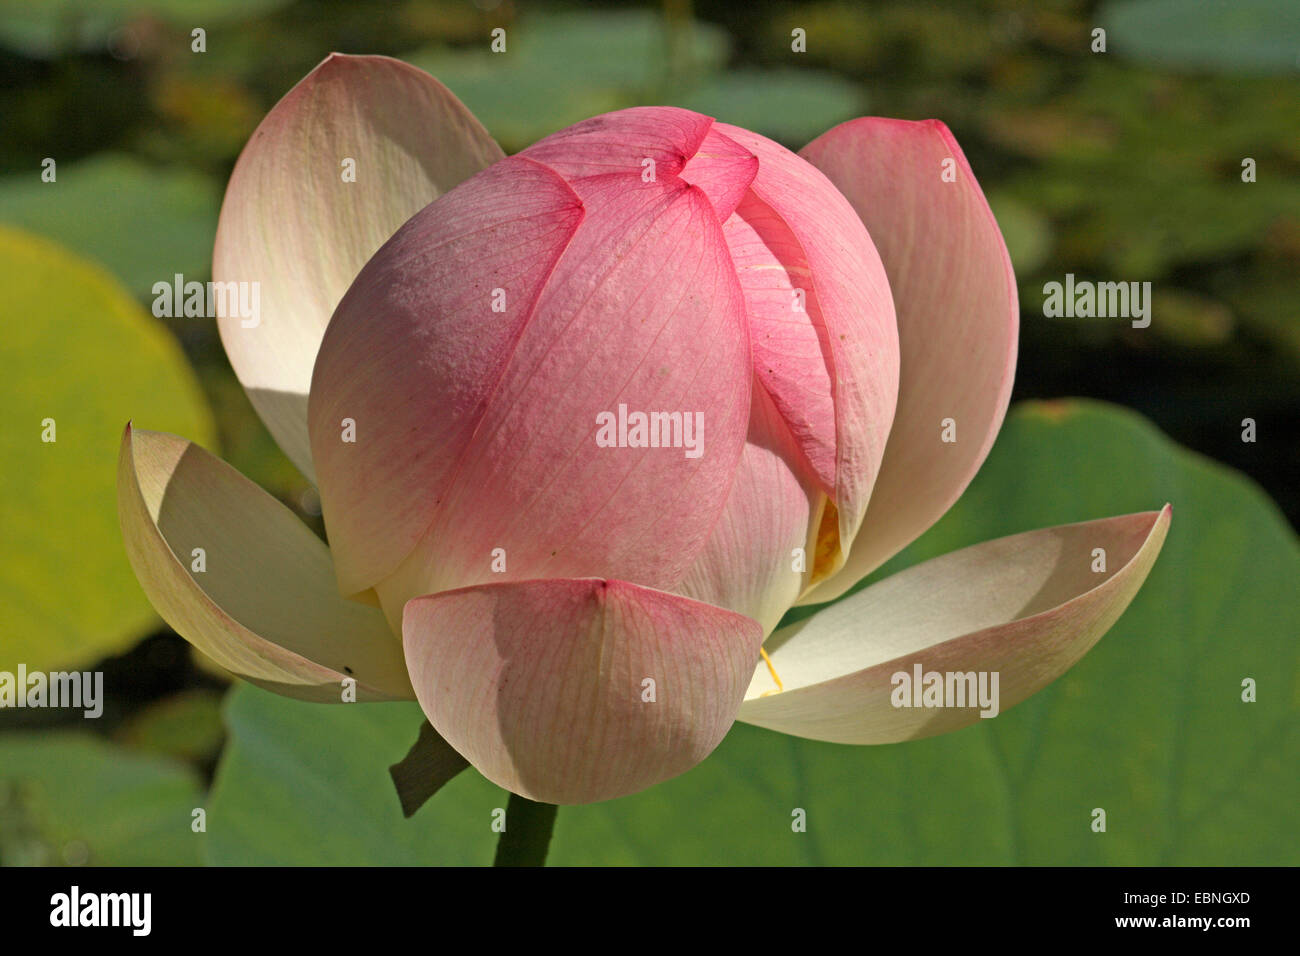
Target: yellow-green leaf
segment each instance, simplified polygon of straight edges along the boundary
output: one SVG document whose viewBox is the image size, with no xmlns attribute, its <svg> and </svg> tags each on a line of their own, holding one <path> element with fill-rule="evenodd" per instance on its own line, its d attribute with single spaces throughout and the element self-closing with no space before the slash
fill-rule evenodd
<svg viewBox="0 0 1300 956">
<path fill-rule="evenodd" d="M 0 403 L 6 419 L 0 431 L 0 527 L 0 614 L 5 634 L 0 646 L 0 670 L 12 670 L 21 662 L 30 670 L 73 668 L 125 649 L 158 622 L 127 564 L 118 526 L 115 488 L 117 455 L 123 427 L 132 417 L 157 430 L 174 432 L 213 448 L 215 431 L 207 405 L 176 341 L 103 270 L 40 236 L 0 227 L 0 324 L 5 330 L 0 342 Z"/>
</svg>

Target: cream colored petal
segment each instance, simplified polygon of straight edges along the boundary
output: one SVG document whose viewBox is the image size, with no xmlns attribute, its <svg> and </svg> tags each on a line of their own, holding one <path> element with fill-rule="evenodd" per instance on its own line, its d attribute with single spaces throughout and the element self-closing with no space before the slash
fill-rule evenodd
<svg viewBox="0 0 1300 956">
<path fill-rule="evenodd" d="M 921 673 L 985 675 L 987 690 L 997 674 L 996 711 L 1003 711 L 1043 688 L 1073 666 L 1117 620 L 1143 583 L 1163 544 L 1171 519 L 1172 508 L 1044 529 L 987 542 L 928 561 L 884 580 L 825 609 L 806 620 L 777 632 L 766 644 L 786 691 L 761 697 L 773 686 L 764 666 L 757 669 L 738 720 L 800 736 L 842 743 L 888 743 L 953 731 L 981 719 L 979 706 L 912 707 L 895 705 L 912 699 L 896 675 Z M 1104 549 L 1106 571 L 1094 571 L 1097 548 Z"/>
<path fill-rule="evenodd" d="M 284 451 L 304 473 L 313 478 L 307 423 L 307 397 L 318 346 L 333 310 L 362 266 L 404 222 L 430 202 L 503 156 L 501 150 L 463 104 L 433 77 L 405 63 L 387 57 L 330 55 L 287 94 L 262 121 L 236 164 L 223 203 L 214 252 L 213 276 L 216 283 L 244 283 L 251 314 L 253 282 L 257 288 L 256 316 L 234 311 L 217 321 L 231 363 L 251 401 Z"/>
<path fill-rule="evenodd" d="M 123 436 L 118 471 L 118 508 L 127 555 L 144 590 L 163 618 L 180 634 L 222 666 L 252 682 L 288 696 L 321 701 L 344 702 L 346 679 L 355 680 L 356 700 L 411 699 L 414 695 L 406 674 L 400 643 L 378 609 L 341 598 L 327 547 L 284 506 L 226 464 L 186 440 L 167 434 L 133 429 L 129 424 Z"/>
</svg>

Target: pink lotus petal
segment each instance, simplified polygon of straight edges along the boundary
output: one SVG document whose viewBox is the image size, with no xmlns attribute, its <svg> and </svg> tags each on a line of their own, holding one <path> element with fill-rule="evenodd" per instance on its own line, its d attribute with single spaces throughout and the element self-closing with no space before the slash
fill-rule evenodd
<svg viewBox="0 0 1300 956">
<path fill-rule="evenodd" d="M 656 181 L 671 181 L 681 172 L 688 159 L 697 153 L 714 123 L 710 117 L 678 108 L 664 107 L 636 107 L 594 117 L 570 126 L 535 143 L 520 154 L 546 164 L 571 181 L 614 173 L 634 173 L 640 178 L 647 159 L 654 160 Z"/>
<path fill-rule="evenodd" d="M 586 579 L 532 581 L 475 587 L 416 598 L 406 606 L 403 622 L 405 654 L 420 704 L 439 734 L 494 783 L 537 801 L 567 804 L 593 802 L 633 793 L 686 771 L 712 752 L 731 725 L 758 655 L 762 632 L 756 622 L 725 610 L 619 581 Z"/>
<path fill-rule="evenodd" d="M 1054 681 L 1089 651 L 1129 605 L 1156 560 L 1170 525 L 1171 507 L 1160 510 L 1044 529 L 994 540 L 931 560 L 877 583 L 772 636 L 767 646 L 786 690 L 770 696 L 759 696 L 773 688 L 765 667 L 758 667 L 738 719 L 789 734 L 842 743 L 889 743 L 951 731 L 981 720 L 979 707 L 899 707 L 891 697 L 914 701 L 896 674 L 912 675 L 918 663 L 924 673 L 985 674 L 988 688 L 997 673 L 997 711 L 1002 712 Z M 1097 548 L 1104 549 L 1105 571 L 1094 571 Z"/>
<path fill-rule="evenodd" d="M 591 177 L 619 173 L 636 175 L 642 183 L 685 181 L 703 190 L 713 204 L 719 223 L 726 220 L 753 180 L 758 167 L 757 157 L 718 130 L 710 117 L 672 107 L 636 107 L 598 116 L 559 131 L 523 151 L 521 155 L 546 164 L 572 182 Z"/>
<path fill-rule="evenodd" d="M 418 69 L 388 57 L 331 55 L 292 89 L 263 120 L 234 168 L 222 209 L 214 251 L 213 276 L 216 282 L 258 283 L 259 316 L 247 319 L 233 313 L 218 322 L 227 355 L 254 406 L 289 457 L 310 478 L 313 473 L 307 430 L 307 394 L 317 349 L 331 313 L 361 267 L 404 221 L 432 200 L 501 157 L 501 151 L 467 109 L 441 84 Z M 344 181 L 344 160 L 355 161 L 355 182 Z"/>
<path fill-rule="evenodd" d="M 725 229 L 746 298 L 756 373 L 792 431 L 814 475 L 838 508 L 838 564 L 858 531 L 879 468 L 894 411 L 898 380 L 898 342 L 891 291 L 873 241 L 855 212 L 824 175 L 796 155 L 762 136 L 720 123 L 717 129 L 759 158 L 759 173 Z M 795 290 L 803 290 L 802 301 L 796 307 Z"/>
<path fill-rule="evenodd" d="M 695 155 L 690 158 L 679 175 L 681 179 L 702 189 L 713 204 L 719 222 L 724 224 L 747 192 L 757 173 L 759 164 L 757 157 L 715 128 L 709 130 Z"/>
<path fill-rule="evenodd" d="M 668 590 L 694 561 L 722 510 L 746 434 L 750 393 L 748 343 L 738 288 L 713 210 L 701 191 L 683 184 L 647 183 L 628 173 L 580 179 L 574 185 L 586 208 L 585 218 L 541 294 L 467 447 L 460 453 L 451 489 L 438 499 L 430 532 L 395 574 L 376 588 L 391 619 L 412 596 L 489 581 L 606 575 Z M 599 447 L 600 416 L 621 417 L 620 405 L 627 414 L 677 414 L 683 426 L 666 437 L 678 447 L 629 447 Z M 390 380 L 384 398 L 405 401 L 402 384 Z M 495 552 L 505 556 L 505 573 L 493 567 Z M 472 276 L 479 267 L 470 261 L 463 268 Z"/>
<path fill-rule="evenodd" d="M 378 609 L 343 599 L 337 591 L 328 549 L 291 511 L 225 463 L 187 441 L 171 435 L 128 428 L 123 435 L 118 473 L 119 513 L 126 550 L 139 581 L 154 606 L 174 629 L 220 665 L 252 682 L 291 697 L 342 703 L 345 680 L 355 680 L 355 700 L 409 699 L 412 694 L 397 640 Z"/>
<path fill-rule="evenodd" d="M 759 621 L 765 635 L 770 633 L 804 588 L 812 573 L 814 561 L 810 537 L 814 532 L 815 509 L 825 498 L 810 478 L 803 477 L 798 448 L 767 393 L 760 386 L 754 390 L 749 432 L 727 503 L 705 547 L 674 592 L 740 613 Z"/>
<path fill-rule="evenodd" d="M 323 340 L 312 384 L 309 419 L 323 508 L 344 594 L 364 591 L 395 569 L 429 528 L 440 502 L 449 497 L 453 480 L 536 307 L 542 291 L 583 218 L 582 202 L 552 169 L 515 156 L 502 161 L 415 215 L 363 270 L 339 306 Z M 345 441 L 344 419 L 355 422 L 354 442 Z"/>
<path fill-rule="evenodd" d="M 897 411 L 865 523 L 841 572 L 803 598 L 806 604 L 834 599 L 924 531 L 956 501 L 986 457 L 1004 417 L 1012 387 L 1018 332 L 1017 292 L 1011 265 L 999 228 L 958 145 L 942 123 L 863 118 L 837 126 L 805 147 L 800 154 L 824 172 L 849 200 L 870 231 L 883 260 L 898 313 L 901 378 Z M 956 442 L 941 442 L 942 422 L 950 417 L 956 424 Z M 943 181 L 944 163 L 950 160 L 955 182 Z"/>
</svg>

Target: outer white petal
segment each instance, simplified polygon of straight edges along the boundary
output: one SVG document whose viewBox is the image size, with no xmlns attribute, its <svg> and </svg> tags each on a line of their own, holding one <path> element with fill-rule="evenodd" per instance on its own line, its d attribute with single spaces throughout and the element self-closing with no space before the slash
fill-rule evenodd
<svg viewBox="0 0 1300 956">
<path fill-rule="evenodd" d="M 186 440 L 167 434 L 127 428 L 123 435 L 118 472 L 118 510 L 127 553 L 139 581 L 156 609 L 175 630 L 222 666 L 252 682 L 289 696 L 321 701 L 344 701 L 344 679 L 354 679 L 358 700 L 406 699 L 413 696 L 398 641 L 379 610 L 340 597 L 327 547 L 283 505 L 226 464 Z"/>
<path fill-rule="evenodd" d="M 998 705 L 1003 711 L 1041 689 L 1076 663 L 1117 620 L 1142 585 L 1158 554 L 1170 524 L 1172 508 L 1044 529 L 986 542 L 918 565 L 861 591 L 776 634 L 766 644 L 786 691 L 761 697 L 773 687 L 764 667 L 759 667 L 737 719 L 799 736 L 844 743 L 888 743 L 951 731 L 981 719 L 979 707 L 920 708 L 894 706 L 895 674 L 921 672 L 998 674 Z M 1093 572 L 1093 548 L 1105 548 L 1108 571 Z"/>
<path fill-rule="evenodd" d="M 308 389 L 319 344 L 332 312 L 363 264 L 407 219 L 437 197 L 504 155 L 471 113 L 440 82 L 412 66 L 387 57 L 332 55 L 287 93 L 260 124 L 234 169 L 222 208 L 214 252 L 213 277 L 217 283 L 243 283 L 248 296 L 257 283 L 257 315 L 247 318 L 235 311 L 218 321 L 222 340 L 232 364 L 251 401 L 286 454 L 311 478 L 313 474 L 306 421 Z"/>
</svg>

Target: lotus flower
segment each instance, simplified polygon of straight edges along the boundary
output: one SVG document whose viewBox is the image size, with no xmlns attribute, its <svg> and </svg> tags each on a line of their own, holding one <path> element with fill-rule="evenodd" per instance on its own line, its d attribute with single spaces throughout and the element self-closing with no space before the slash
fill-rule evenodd
<svg viewBox="0 0 1300 956">
<path fill-rule="evenodd" d="M 1156 559 L 1171 517 L 1165 509 L 1030 532 L 959 551 L 878 582 L 786 629 L 774 630 L 789 607 L 835 600 L 934 523 L 962 493 L 995 440 L 1011 391 L 1018 327 L 1015 279 L 999 228 L 959 147 L 943 123 L 864 118 L 835 127 L 795 154 L 762 136 L 680 108 L 633 108 L 578 123 L 508 159 L 464 106 L 432 77 L 394 59 L 331 55 L 267 115 L 237 163 L 221 210 L 213 279 L 261 283 L 262 321 L 219 320 L 224 347 L 254 406 L 289 457 L 319 486 L 329 548 L 273 497 L 185 439 L 126 427 L 119 469 L 119 512 L 129 556 L 149 599 L 175 629 L 224 667 L 263 687 L 306 700 L 417 700 L 437 732 L 488 779 L 534 801 L 577 804 L 632 793 L 687 770 L 715 749 L 735 720 L 820 740 L 862 744 L 901 741 L 955 729 L 979 719 L 978 709 L 895 707 L 891 674 L 913 670 L 998 673 L 1003 710 L 1054 680 L 1088 651 L 1128 605 Z"/>
</svg>

